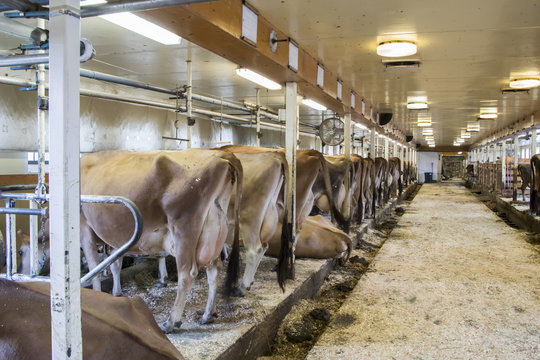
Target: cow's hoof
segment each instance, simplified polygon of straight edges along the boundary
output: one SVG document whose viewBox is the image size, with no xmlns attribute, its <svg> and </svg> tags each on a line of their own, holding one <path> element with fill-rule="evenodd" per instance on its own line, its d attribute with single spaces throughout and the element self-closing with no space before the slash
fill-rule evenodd
<svg viewBox="0 0 540 360">
<path fill-rule="evenodd" d="M 175 322 L 174 325 L 170 319 L 169 318 L 166 322 L 159 326 L 162 331 L 167 334 L 172 333 L 174 329 L 178 329 L 181 327 L 182 321 Z"/>
<path fill-rule="evenodd" d="M 245 295 L 245 291 L 244 291 L 239 288 L 236 288 L 232 291 L 231 296 L 234 297 L 244 297 Z"/>
<path fill-rule="evenodd" d="M 213 323 L 215 320 L 214 321 L 214 316 L 210 316 L 206 317 L 204 316 L 198 321 L 200 325 L 205 325 Z"/>
<path fill-rule="evenodd" d="M 156 284 L 156 288 L 166 288 L 167 286 L 168 285 L 164 282 L 159 282 Z"/>
</svg>

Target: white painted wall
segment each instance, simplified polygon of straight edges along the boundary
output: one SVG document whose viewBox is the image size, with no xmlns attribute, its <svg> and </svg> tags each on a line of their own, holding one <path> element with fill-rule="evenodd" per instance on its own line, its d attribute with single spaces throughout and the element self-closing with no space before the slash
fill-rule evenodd
<svg viewBox="0 0 540 360">
<path fill-rule="evenodd" d="M 164 149 L 171 150 L 187 148 L 187 142 L 163 139 L 161 136 L 187 138 L 187 124 L 186 117 L 173 111 L 92 98 L 83 96 L 80 103 L 81 121 L 81 152 L 86 153 L 104 150 L 119 149 L 138 151 Z M 20 92 L 16 86 L 0 84 L 0 151 L 19 151 L 24 158 L 27 151 L 37 151 L 36 113 L 36 92 Z M 213 121 L 198 116 L 192 131 L 194 148 L 212 148 L 230 144 L 255 146 L 256 142 L 255 123 L 251 126 L 241 127 Z M 12 160 L 13 154 L 0 152 L 0 173 L 26 173 L 25 160 Z M 262 130 L 261 147 L 285 147 L 285 132 L 280 130 L 263 129 Z M 299 149 L 315 149 L 317 145 L 313 135 L 300 135 Z M 140 93 L 136 97 L 142 97 Z M 54 134 L 50 137 L 54 140 Z"/>
<path fill-rule="evenodd" d="M 26 173 L 27 163 L 27 157 L 25 152 L 0 151 L 0 175 L 22 174 Z"/>
<path fill-rule="evenodd" d="M 439 152 L 417 152 L 418 160 L 418 179 L 420 183 L 424 183 L 424 172 L 433 172 L 433 180 L 439 181 L 439 168 L 440 170 L 439 161 Z"/>
</svg>

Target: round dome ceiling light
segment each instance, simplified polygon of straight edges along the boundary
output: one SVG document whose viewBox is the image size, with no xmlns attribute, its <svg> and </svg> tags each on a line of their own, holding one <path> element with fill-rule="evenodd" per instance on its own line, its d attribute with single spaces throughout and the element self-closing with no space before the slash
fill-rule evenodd
<svg viewBox="0 0 540 360">
<path fill-rule="evenodd" d="M 481 113 L 479 116 L 480 119 L 494 119 L 498 117 L 499 116 L 495 113 Z"/>
<path fill-rule="evenodd" d="M 426 109 L 428 108 L 428 104 L 425 102 L 410 102 L 407 104 L 407 108 L 410 109 L 415 110 Z"/>
<path fill-rule="evenodd" d="M 382 42 L 378 45 L 377 50 L 377 55 L 385 57 L 400 57 L 412 55 L 417 52 L 417 47 L 415 43 L 411 41 L 399 40 L 388 41 Z"/>
<path fill-rule="evenodd" d="M 540 85 L 540 79 L 534 78 L 523 78 L 521 79 L 514 79 L 510 82 L 509 86 L 512 88 L 520 89 L 524 89 L 536 87 Z"/>
</svg>

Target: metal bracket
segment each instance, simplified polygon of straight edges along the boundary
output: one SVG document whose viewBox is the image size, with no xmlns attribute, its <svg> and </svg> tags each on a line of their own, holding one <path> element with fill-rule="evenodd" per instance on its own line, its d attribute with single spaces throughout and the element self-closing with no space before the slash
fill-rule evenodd
<svg viewBox="0 0 540 360">
<path fill-rule="evenodd" d="M 189 117 L 187 118 L 188 124 L 187 122 L 188 126 L 191 126 L 195 125 L 195 118 L 191 117 Z"/>
</svg>

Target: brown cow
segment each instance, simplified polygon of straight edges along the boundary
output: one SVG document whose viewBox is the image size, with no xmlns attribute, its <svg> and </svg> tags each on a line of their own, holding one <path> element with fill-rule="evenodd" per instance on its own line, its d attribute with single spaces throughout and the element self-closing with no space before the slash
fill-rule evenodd
<svg viewBox="0 0 540 360">
<path fill-rule="evenodd" d="M 341 264 L 345 264 L 349 257 L 352 249 L 352 242 L 349 236 L 342 231 L 336 228 L 334 224 L 326 218 L 320 215 L 315 216 L 309 216 L 303 223 L 302 228 L 296 242 L 295 257 L 302 258 L 331 259 L 339 259 Z M 279 248 L 276 243 L 271 243 L 267 253 L 271 256 L 277 256 L 279 253 Z"/>
<path fill-rule="evenodd" d="M 292 236 L 288 230 L 289 226 L 277 227 L 280 219 L 282 224 L 287 224 L 287 210 L 289 175 L 287 162 L 284 152 L 270 149 L 242 146 L 226 146 L 221 148 L 233 153 L 241 161 L 244 176 L 240 209 L 240 239 L 244 244 L 246 265 L 241 283 L 234 293 L 235 296 L 243 296 L 250 287 L 254 279 L 255 273 L 269 245 L 270 240 L 275 235 L 280 237 L 282 251 L 279 257 L 278 275 L 278 279 L 283 289 L 285 279 L 292 270 L 287 268 L 288 258 L 291 254 L 287 249 Z M 229 208 L 235 206 L 232 198 Z"/>
<path fill-rule="evenodd" d="M 347 192 L 345 185 L 345 179 L 349 179 L 350 186 L 353 186 L 352 166 L 352 162 L 343 155 L 335 155 L 331 156 L 325 155 L 322 165 L 326 165 L 327 170 L 323 169 L 319 174 L 316 181 L 313 186 L 312 190 L 314 194 L 314 203 L 319 209 L 326 213 L 331 213 L 340 228 L 347 232 L 350 225 L 350 210 L 351 200 L 350 198 L 352 191 Z M 325 178 L 327 172 L 330 179 L 331 189 L 329 192 L 327 189 L 327 181 Z M 333 203 L 328 196 L 330 192 L 333 196 Z M 331 210 L 335 208 L 337 210 L 335 214 Z"/>
<path fill-rule="evenodd" d="M 530 186 L 531 182 L 531 165 L 529 164 L 519 164 L 518 166 L 518 170 L 521 180 L 521 189 L 522 191 L 523 201 L 525 201 L 525 191 L 528 186 Z"/>
<path fill-rule="evenodd" d="M 531 173 L 531 185 L 530 206 L 530 210 L 532 214 L 540 215 L 540 210 L 538 205 L 540 202 L 540 193 L 539 195 L 540 187 L 540 176 L 538 175 L 540 170 L 540 154 L 536 154 L 532 156 L 530 161 Z"/>
<path fill-rule="evenodd" d="M 107 294 L 81 288 L 82 331 L 82 350 L 84 359 L 164 359 L 183 359 L 182 355 L 160 330 L 147 306 L 140 297 L 126 298 L 118 298 Z M 4 359 L 51 359 L 51 305 L 49 284 L 44 282 L 29 282 L 19 283 L 0 278 L 0 297 L 2 301 L 2 314 L 0 322 L 0 357 Z"/>
<path fill-rule="evenodd" d="M 388 165 L 387 188 L 387 200 L 389 200 L 396 195 L 396 192 L 399 191 L 397 196 L 401 196 L 402 192 L 401 171 L 401 162 L 399 158 L 395 157 L 391 157 L 388 161 Z"/>
<path fill-rule="evenodd" d="M 125 196 L 136 203 L 143 217 L 143 233 L 137 245 L 129 251 L 130 254 L 160 256 L 168 254 L 175 256 L 178 274 L 177 296 L 168 319 L 162 327 L 168 333 L 180 326 L 187 295 L 200 268 L 206 266 L 209 289 L 208 303 L 200 323 L 210 322 L 213 310 L 219 257 L 227 236 L 227 210 L 235 182 L 237 187 L 236 204 L 240 204 L 242 173 L 242 168 L 238 159 L 228 151 L 190 149 L 182 151 L 159 151 L 135 153 L 127 151 L 106 151 L 86 155 L 81 160 L 81 194 Z M 96 243 L 98 238 L 113 248 L 118 248 L 126 242 L 133 230 L 134 222 L 127 209 L 120 206 L 100 204 L 83 204 L 81 208 L 81 244 L 90 269 L 94 268 L 98 262 Z M 234 209 L 235 218 L 234 243 L 225 290 L 230 292 L 237 277 L 239 248 L 239 206 Z M 121 291 L 119 275 L 122 259 L 111 265 L 114 282 L 113 295 L 120 295 Z M 95 291 L 101 289 L 99 275 L 93 282 Z"/>
<path fill-rule="evenodd" d="M 373 210 L 378 206 L 383 206 L 383 201 L 386 202 L 385 196 L 388 172 L 388 164 L 387 160 L 381 157 L 376 157 L 374 163 L 374 185 L 373 189 L 374 193 L 373 202 Z"/>
<path fill-rule="evenodd" d="M 355 203 L 354 210 L 354 215 L 358 223 L 361 223 L 364 219 L 366 215 L 373 215 L 373 208 L 372 204 L 373 198 L 373 191 L 372 187 L 374 182 L 374 161 L 370 158 L 364 158 L 352 153 L 351 158 L 353 162 L 354 168 L 356 187 L 354 191 L 354 196 L 353 198 Z"/>
</svg>

